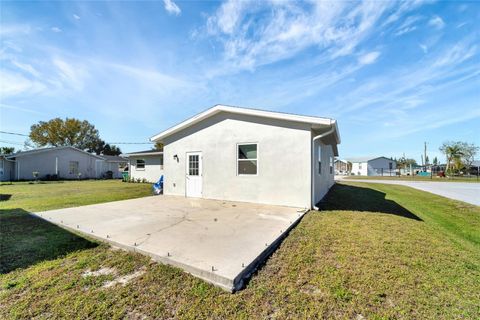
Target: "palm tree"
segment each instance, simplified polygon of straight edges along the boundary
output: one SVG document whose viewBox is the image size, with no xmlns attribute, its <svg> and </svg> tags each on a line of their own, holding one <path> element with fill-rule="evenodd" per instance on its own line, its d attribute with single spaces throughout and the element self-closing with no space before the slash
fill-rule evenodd
<svg viewBox="0 0 480 320">
<path fill-rule="evenodd" d="M 463 155 L 463 149 L 461 145 L 457 142 L 445 142 L 440 149 L 445 155 L 447 160 L 446 167 L 446 173 L 448 173 L 450 169 L 450 167 L 453 161 L 453 166 L 457 167 L 460 162 Z"/>
</svg>

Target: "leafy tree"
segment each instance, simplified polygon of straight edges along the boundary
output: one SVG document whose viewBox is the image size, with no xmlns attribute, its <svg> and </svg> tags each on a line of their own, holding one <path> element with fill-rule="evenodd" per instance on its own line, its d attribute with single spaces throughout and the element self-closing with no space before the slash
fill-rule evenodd
<svg viewBox="0 0 480 320">
<path fill-rule="evenodd" d="M 397 160 L 397 167 L 406 169 L 407 168 L 411 165 L 413 166 L 417 164 L 415 159 L 407 158 L 403 156 Z"/>
<path fill-rule="evenodd" d="M 0 147 L 0 154 L 10 154 L 14 153 L 15 149 L 14 147 Z"/>
<path fill-rule="evenodd" d="M 32 142 L 39 146 L 72 146 L 84 150 L 91 150 L 98 145 L 100 140 L 98 130 L 86 120 L 82 121 L 74 118 L 67 118 L 64 120 L 60 118 L 56 118 L 46 122 L 41 121 L 37 124 L 32 125 L 29 136 Z"/>
<path fill-rule="evenodd" d="M 95 153 L 98 155 L 120 155 L 122 152 L 119 147 L 115 146 L 116 145 L 111 145 L 102 140 L 98 140 L 93 148 L 90 148 L 86 151 Z"/>
<path fill-rule="evenodd" d="M 437 157 L 435 156 L 432 163 L 433 163 L 433 165 L 437 166 L 439 163 Z"/>
<path fill-rule="evenodd" d="M 101 154 L 106 155 L 120 155 L 122 152 L 119 147 L 115 146 L 116 145 L 111 145 L 107 143 L 104 148 Z"/>
<path fill-rule="evenodd" d="M 473 144 L 466 143 L 464 142 L 460 145 L 462 146 L 463 154 L 462 160 L 467 169 L 471 169 L 470 168 L 479 150 L 479 147 L 472 143 Z"/>
<path fill-rule="evenodd" d="M 465 142 L 457 141 L 448 141 L 443 143 L 441 147 L 439 148 L 442 153 L 445 154 L 447 163 L 446 164 L 446 172 L 448 173 L 454 170 L 459 170 L 465 166 L 469 168 L 479 150 L 479 147 L 474 144 L 470 144 Z"/>
</svg>

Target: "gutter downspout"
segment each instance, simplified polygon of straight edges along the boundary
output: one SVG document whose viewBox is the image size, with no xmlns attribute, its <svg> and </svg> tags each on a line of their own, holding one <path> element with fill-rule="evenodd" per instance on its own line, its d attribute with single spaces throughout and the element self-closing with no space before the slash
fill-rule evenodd
<svg viewBox="0 0 480 320">
<path fill-rule="evenodd" d="M 312 142 L 311 163 L 312 161 L 311 170 L 312 173 L 311 178 L 311 186 L 312 184 L 311 191 L 311 207 L 316 210 L 320 210 L 319 209 L 314 202 L 315 194 L 315 180 L 314 159 L 314 154 L 315 150 L 314 148 L 314 144 L 316 140 L 323 138 L 331 134 L 335 131 L 335 121 L 330 120 L 330 123 L 331 129 L 324 133 L 318 135 L 312 138 Z"/>
</svg>

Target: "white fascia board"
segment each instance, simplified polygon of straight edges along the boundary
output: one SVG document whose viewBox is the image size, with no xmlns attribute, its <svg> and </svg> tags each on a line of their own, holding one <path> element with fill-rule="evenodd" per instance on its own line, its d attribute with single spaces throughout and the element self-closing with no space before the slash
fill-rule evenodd
<svg viewBox="0 0 480 320">
<path fill-rule="evenodd" d="M 181 130 L 197 123 L 220 112 L 225 112 L 275 119 L 306 123 L 314 125 L 330 126 L 335 121 L 328 118 L 324 118 L 291 114 L 276 112 L 253 109 L 244 108 L 221 105 L 217 105 L 166 130 L 150 138 L 150 141 L 154 142 L 164 138 Z"/>
<path fill-rule="evenodd" d="M 125 157 L 136 156 L 148 156 L 157 155 L 161 155 L 164 153 L 162 152 L 152 152 L 150 153 L 130 153 L 122 155 Z"/>
</svg>

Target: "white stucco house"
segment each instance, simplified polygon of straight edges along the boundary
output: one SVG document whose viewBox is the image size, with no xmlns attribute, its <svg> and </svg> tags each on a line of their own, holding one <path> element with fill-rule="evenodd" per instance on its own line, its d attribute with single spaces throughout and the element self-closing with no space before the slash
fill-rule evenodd
<svg viewBox="0 0 480 320">
<path fill-rule="evenodd" d="M 395 176 L 396 165 L 396 161 L 386 157 L 376 157 L 372 156 L 370 157 L 365 157 L 351 158 L 347 159 L 351 164 L 351 174 L 355 175 L 366 176 Z"/>
<path fill-rule="evenodd" d="M 112 171 L 113 178 L 117 178 L 121 177 L 121 172 L 120 168 L 127 163 L 126 159 L 116 156 L 109 156 L 97 155 L 69 146 L 63 146 L 61 147 L 53 147 L 22 151 L 8 155 L 2 155 L 0 158 L 0 181 L 32 180 L 35 179 L 34 172 L 38 174 L 37 179 L 92 179 L 105 177 L 108 171 Z"/>
<path fill-rule="evenodd" d="M 163 174 L 163 152 L 154 150 L 148 150 L 144 151 L 141 151 L 124 154 L 124 156 L 128 158 L 128 166 L 129 176 L 134 179 L 139 179 L 154 183 L 158 181 Z"/>
<path fill-rule="evenodd" d="M 152 137 L 150 141 L 163 143 L 164 194 L 191 197 L 249 202 L 307 208 L 312 208 L 322 199 L 334 183 L 334 157 L 338 155 L 337 145 L 341 142 L 336 120 L 332 119 L 259 110 L 221 105 L 217 105 Z"/>
</svg>

